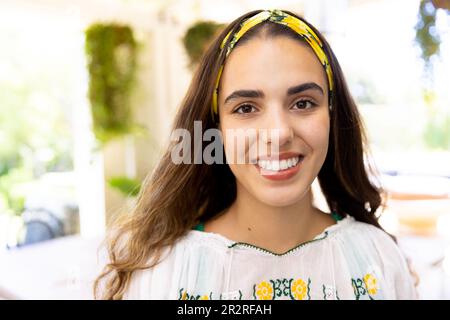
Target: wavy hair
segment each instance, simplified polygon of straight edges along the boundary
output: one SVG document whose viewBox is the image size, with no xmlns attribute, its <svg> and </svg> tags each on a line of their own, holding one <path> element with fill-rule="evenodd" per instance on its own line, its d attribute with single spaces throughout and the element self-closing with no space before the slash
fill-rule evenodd
<svg viewBox="0 0 450 320">
<path fill-rule="evenodd" d="M 236 198 L 236 180 L 227 164 L 174 164 L 171 160 L 171 151 L 176 142 L 169 142 L 165 152 L 151 174 L 145 180 L 134 209 L 116 220 L 106 239 L 109 259 L 104 271 L 95 281 L 94 294 L 96 298 L 107 299 L 121 299 L 128 287 L 133 272 L 153 267 L 159 262 L 164 248 L 173 246 L 178 239 L 186 234 L 200 221 L 205 221 L 220 213 L 231 205 Z M 319 184 L 329 207 L 344 216 L 349 215 L 360 221 L 368 223 L 381 229 L 375 213 L 382 203 L 383 195 L 382 189 L 369 179 L 377 175 L 371 164 L 363 126 L 358 109 L 350 93 L 337 59 L 324 37 L 303 18 L 289 11 L 284 11 L 306 22 L 319 37 L 322 42 L 332 68 L 334 85 L 330 123 L 329 149 L 324 163 L 318 175 Z M 196 69 L 189 88 L 176 114 L 172 129 L 183 128 L 194 134 L 194 121 L 202 121 L 203 130 L 218 127 L 211 117 L 211 103 L 216 77 L 221 65 L 225 59 L 225 52 L 220 50 L 220 44 L 230 30 L 236 31 L 242 21 L 262 11 L 256 10 L 243 15 L 232 22 L 219 32 L 209 45 Z M 270 38 L 284 36 L 303 42 L 304 40 L 287 27 L 267 20 L 248 31 L 239 41 L 236 47 L 256 37 Z"/>
</svg>

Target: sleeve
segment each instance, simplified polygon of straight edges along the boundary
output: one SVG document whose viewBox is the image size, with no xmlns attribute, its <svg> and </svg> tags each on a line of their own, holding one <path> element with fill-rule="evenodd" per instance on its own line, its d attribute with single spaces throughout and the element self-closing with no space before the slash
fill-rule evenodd
<svg viewBox="0 0 450 320">
<path fill-rule="evenodd" d="M 393 293 L 392 299 L 401 300 L 413 300 L 418 299 L 418 294 L 415 286 L 414 275 L 402 251 L 395 241 L 385 232 L 373 226 L 369 226 L 370 230 L 369 232 L 373 234 L 374 243 L 379 256 L 380 256 L 383 268 L 386 278 L 386 280 L 390 282 L 390 286 Z"/>
<path fill-rule="evenodd" d="M 136 271 L 132 274 L 129 285 L 122 299 L 125 300 L 151 300 L 150 287 L 151 282 L 152 284 L 153 268 L 148 269 Z"/>
<path fill-rule="evenodd" d="M 171 287 L 172 288 L 175 263 L 175 253 L 171 249 L 164 250 L 164 251 L 158 264 L 151 268 L 136 271 L 132 274 L 129 285 L 123 297 L 124 300 L 162 300 L 173 299 Z"/>
</svg>

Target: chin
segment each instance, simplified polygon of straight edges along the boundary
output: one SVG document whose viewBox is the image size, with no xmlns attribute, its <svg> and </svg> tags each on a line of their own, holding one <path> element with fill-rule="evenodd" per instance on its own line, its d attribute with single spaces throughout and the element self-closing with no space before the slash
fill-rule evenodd
<svg viewBox="0 0 450 320">
<path fill-rule="evenodd" d="M 309 188 L 295 188 L 295 190 L 272 190 L 274 189 L 266 190 L 262 190 L 258 192 L 256 196 L 258 200 L 270 206 L 277 207 L 284 207 L 293 205 L 302 199 L 305 195 Z"/>
</svg>

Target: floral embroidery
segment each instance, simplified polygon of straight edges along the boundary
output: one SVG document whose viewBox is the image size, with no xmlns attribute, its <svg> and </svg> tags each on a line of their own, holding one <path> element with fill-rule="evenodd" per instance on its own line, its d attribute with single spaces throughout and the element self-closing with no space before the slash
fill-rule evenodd
<svg viewBox="0 0 450 320">
<path fill-rule="evenodd" d="M 365 287 L 363 286 L 363 282 L 361 279 L 357 278 L 358 279 L 352 279 L 352 285 L 353 287 L 356 300 L 359 300 L 361 296 L 365 295 L 366 293 Z"/>
<path fill-rule="evenodd" d="M 352 284 L 354 291 L 356 299 L 358 300 L 362 297 L 360 296 L 368 295 L 369 299 L 373 300 L 373 296 L 377 294 L 378 290 L 377 283 L 377 279 L 373 274 L 369 273 L 368 273 L 362 278 L 352 279 Z"/>
<path fill-rule="evenodd" d="M 275 299 L 283 297 L 287 297 L 293 300 L 301 300 L 310 299 L 310 287 L 311 281 L 309 278 L 307 283 L 301 278 L 296 279 L 290 278 L 291 279 L 284 278 L 282 279 L 278 279 L 266 281 L 263 281 L 258 284 L 253 286 L 253 295 L 254 299 L 261 300 L 268 300 Z"/>
<path fill-rule="evenodd" d="M 256 299 L 261 300 L 272 300 L 274 296 L 273 293 L 273 289 L 272 285 L 268 282 L 266 281 L 262 281 L 254 290 L 256 294 Z M 254 287 L 255 288 L 256 284 Z"/>
<path fill-rule="evenodd" d="M 292 294 L 296 300 L 304 300 L 307 294 L 307 286 L 305 282 L 302 279 L 298 279 L 294 281 L 291 286 Z"/>
<path fill-rule="evenodd" d="M 253 284 L 253 298 L 256 300 L 273 300 L 285 297 L 295 300 L 311 300 L 311 279 L 308 278 L 307 281 L 301 278 L 283 278 L 277 279 L 264 280 L 257 284 Z M 373 300 L 375 295 L 379 294 L 380 289 L 377 277 L 374 272 L 369 272 L 360 278 L 352 278 L 351 282 L 356 300 L 364 298 Z M 179 300 L 212 300 L 212 292 L 205 294 L 194 295 L 181 288 L 179 291 Z M 322 284 L 321 287 L 324 300 L 339 300 L 337 288 L 331 285 Z M 219 299 L 242 299 L 243 295 L 241 289 L 236 291 L 220 294 Z M 316 288 L 319 290 L 320 286 Z"/>
<path fill-rule="evenodd" d="M 178 300 L 211 300 L 212 292 L 208 295 L 192 295 L 190 294 L 182 288 L 182 289 L 179 290 L 179 295 L 180 293 Z"/>
<path fill-rule="evenodd" d="M 370 274 L 366 274 L 363 279 L 364 282 L 367 289 L 367 291 L 369 294 L 370 295 L 376 295 L 377 291 L 377 280 L 374 275 Z"/>
</svg>

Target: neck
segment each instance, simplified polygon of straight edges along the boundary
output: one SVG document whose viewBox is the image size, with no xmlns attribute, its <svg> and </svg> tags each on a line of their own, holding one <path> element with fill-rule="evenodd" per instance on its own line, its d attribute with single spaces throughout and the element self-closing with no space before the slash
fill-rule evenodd
<svg viewBox="0 0 450 320">
<path fill-rule="evenodd" d="M 312 193 L 310 187 L 301 200 L 291 205 L 282 207 L 274 207 L 261 202 L 246 191 L 243 187 L 238 184 L 237 196 L 236 200 L 229 209 L 229 217 L 231 220 L 231 224 L 235 226 L 234 238 L 242 242 L 246 242 L 278 253 L 282 253 L 302 243 L 310 240 L 324 229 L 324 220 L 319 221 L 321 211 L 312 206 Z M 328 225 L 331 223 L 327 220 Z"/>
</svg>

